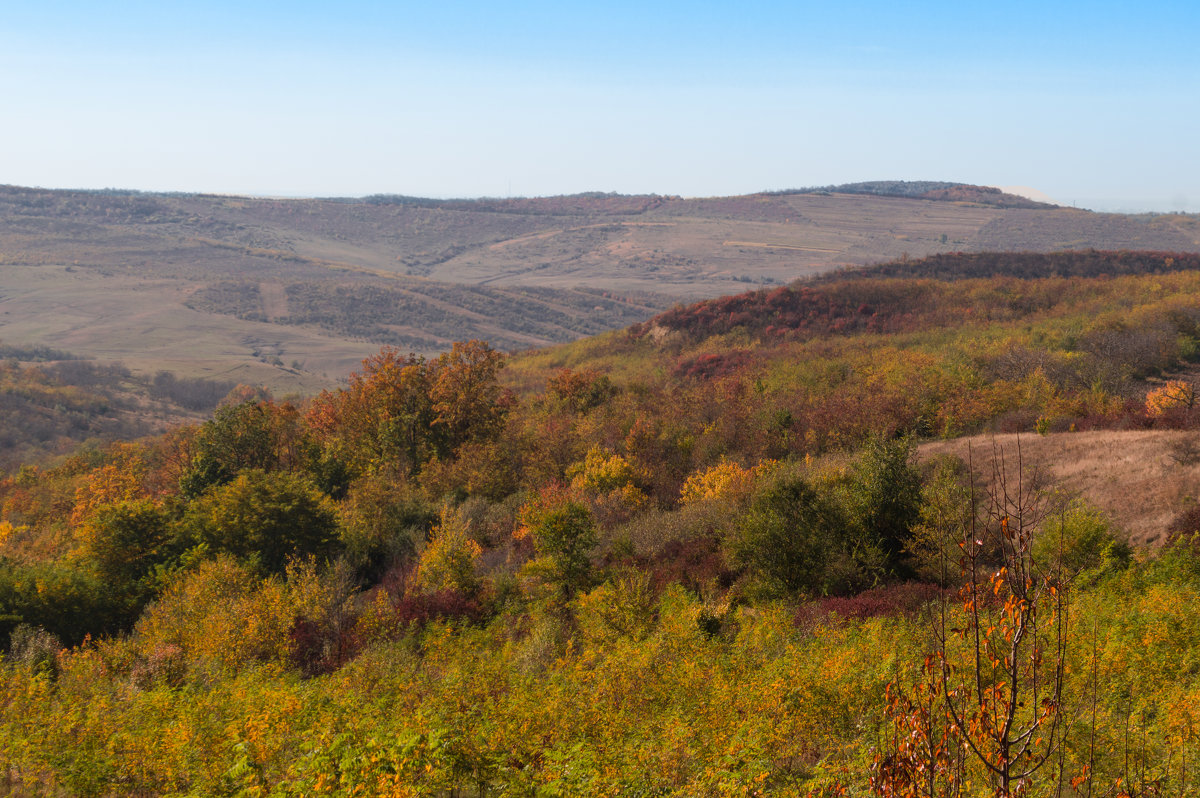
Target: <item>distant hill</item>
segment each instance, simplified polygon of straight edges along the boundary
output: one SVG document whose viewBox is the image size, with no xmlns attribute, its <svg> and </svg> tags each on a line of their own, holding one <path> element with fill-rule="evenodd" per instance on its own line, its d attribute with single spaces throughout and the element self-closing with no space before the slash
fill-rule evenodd
<svg viewBox="0 0 1200 798">
<path fill-rule="evenodd" d="M 482 337 L 505 350 L 544 346 L 643 321 L 677 303 L 733 294 L 844 268 L 957 252 L 1119 250 L 1194 251 L 1200 249 L 1200 217 L 1102 214 L 1035 203 L 989 188 L 956 183 L 884 181 L 733 197 L 691 198 L 590 193 L 562 197 L 441 200 L 385 195 L 362 198 L 298 199 L 0 187 L 0 337 L 15 344 L 52 346 L 105 362 L 122 361 L 135 373 L 152 374 L 164 368 L 185 376 L 270 385 L 277 391 L 311 392 L 329 386 L 383 344 L 428 354 L 443 350 L 454 340 Z"/>
<path fill-rule="evenodd" d="M 952 182 L 926 181 L 870 181 L 829 186 L 790 190 L 778 193 L 782 195 L 795 194 L 857 194 L 932 200 L 976 203 L 1001 208 L 1044 208 L 1057 207 L 1050 203 L 1036 201 L 1024 195 L 1006 192 L 999 188 Z"/>
<path fill-rule="evenodd" d="M 859 269 L 830 273 L 787 287 L 759 290 L 676 307 L 630 329 L 635 336 L 679 334 L 693 341 L 737 331 L 754 336 L 798 338 L 866 332 L 886 332 L 948 324 L 948 320 L 937 317 L 933 293 L 918 286 L 897 283 L 897 278 L 949 281 L 1012 278 L 1031 280 L 1041 278 L 1086 278 L 1152 275 L 1183 271 L 1200 272 L 1200 253 L 1176 253 L 1084 251 L 1051 253 L 953 253 L 916 260 L 902 260 Z M 861 278 L 879 278 L 876 284 Z"/>
</svg>

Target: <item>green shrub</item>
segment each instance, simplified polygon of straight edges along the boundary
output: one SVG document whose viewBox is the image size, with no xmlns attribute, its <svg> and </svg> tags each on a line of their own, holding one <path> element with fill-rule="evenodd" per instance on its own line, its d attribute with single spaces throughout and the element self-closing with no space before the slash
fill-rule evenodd
<svg viewBox="0 0 1200 798">
<path fill-rule="evenodd" d="M 22 623 L 43 628 L 69 644 L 79 643 L 88 635 L 110 634 L 125 628 L 133 621 L 141 604 L 131 604 L 125 591 L 115 589 L 89 569 L 78 568 L 66 563 L 38 563 L 26 565 L 0 559 L 0 640 L 7 639 L 15 627 Z"/>
<path fill-rule="evenodd" d="M 338 507 L 340 522 L 340 538 L 349 558 L 369 578 L 378 578 L 395 561 L 411 561 L 437 517 L 437 512 L 411 484 L 381 475 L 368 475 L 356 480 L 351 486 L 347 497 Z"/>
<path fill-rule="evenodd" d="M 848 509 L 853 521 L 865 535 L 867 544 L 879 547 L 890 569 L 907 570 L 901 562 L 901 557 L 921 516 L 921 477 L 913 462 L 914 449 L 910 439 L 887 439 L 874 435 L 868 440 L 852 470 L 849 491 Z"/>
<path fill-rule="evenodd" d="M 134 582 L 146 576 L 165 556 L 164 547 L 168 540 L 168 519 L 151 501 L 143 499 L 116 503 L 99 507 L 76 533 L 80 543 L 79 555 L 94 566 L 102 577 L 122 583 Z"/>
<path fill-rule="evenodd" d="M 843 509 L 830 494 L 819 492 L 800 476 L 785 475 L 770 483 L 755 495 L 746 513 L 724 540 L 726 555 L 732 566 L 747 570 L 759 590 L 768 595 L 824 595 L 844 591 L 857 582 L 860 576 L 850 551 L 846 534 L 849 524 Z"/>
<path fill-rule="evenodd" d="M 1061 567 L 1069 577 L 1085 574 L 1098 574 L 1106 570 L 1122 569 L 1129 564 L 1132 552 L 1130 545 L 1119 539 L 1106 518 L 1094 507 L 1078 502 L 1073 504 L 1062 513 L 1049 519 L 1045 524 L 1034 544 L 1035 561 L 1046 568 Z"/>
<path fill-rule="evenodd" d="M 256 469 L 243 472 L 231 482 L 212 489 L 192 504 L 182 522 L 182 531 L 189 540 L 207 545 L 213 552 L 226 552 L 243 559 L 255 559 L 269 572 L 282 573 L 289 558 L 310 555 L 325 558 L 335 550 L 337 525 L 335 513 L 329 501 L 313 483 L 304 476 L 281 472 L 264 472 Z"/>
<path fill-rule="evenodd" d="M 539 559 L 533 565 L 531 573 L 555 587 L 562 601 L 568 601 L 591 584 L 592 576 L 591 553 L 597 542 L 595 525 L 587 508 L 576 501 L 552 501 L 528 504 L 522 514 L 523 527 L 532 537 Z"/>
</svg>

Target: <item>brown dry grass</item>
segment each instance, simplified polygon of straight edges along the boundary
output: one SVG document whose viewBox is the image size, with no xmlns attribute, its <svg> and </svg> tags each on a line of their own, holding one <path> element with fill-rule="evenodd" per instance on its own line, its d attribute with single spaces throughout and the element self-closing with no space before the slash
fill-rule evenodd
<svg viewBox="0 0 1200 798">
<path fill-rule="evenodd" d="M 975 470 L 986 478 L 992 473 L 993 451 L 1000 452 L 1011 469 L 1017 460 L 1018 444 L 1026 473 L 1040 472 L 1048 485 L 1072 497 L 1080 497 L 1105 513 L 1133 544 L 1158 545 L 1164 542 L 1171 519 L 1200 494 L 1200 463 L 1177 457 L 1190 441 L 1200 449 L 1200 432 L 1192 431 L 1092 431 L 1075 433 L 980 436 L 923 444 L 918 451 L 923 459 L 942 453 L 973 460 Z"/>
</svg>

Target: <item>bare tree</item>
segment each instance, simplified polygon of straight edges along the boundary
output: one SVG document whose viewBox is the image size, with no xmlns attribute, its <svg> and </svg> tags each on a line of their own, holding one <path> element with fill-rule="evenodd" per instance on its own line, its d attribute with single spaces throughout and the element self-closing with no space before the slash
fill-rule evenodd
<svg viewBox="0 0 1200 798">
<path fill-rule="evenodd" d="M 1064 730 L 1070 720 L 1064 712 L 1067 655 L 1070 644 L 1069 586 L 1057 565 L 1039 566 L 1032 554 L 1034 533 L 1048 517 L 1051 506 L 1035 475 L 1025 472 L 1019 441 L 1012 470 L 1003 451 L 993 448 L 991 484 L 982 503 L 974 486 L 969 491 L 969 510 L 957 516 L 956 533 L 961 583 L 956 610 L 949 599 L 941 601 L 933 621 L 934 651 L 926 658 L 922 680 L 906 692 L 894 684 L 889 687 L 888 709 L 893 735 L 888 755 L 877 757 L 871 785 L 876 795 L 921 798 L 953 798 L 961 793 L 967 768 L 983 770 L 997 798 L 1012 798 L 1025 792 L 1039 770 L 1057 766 L 1057 784 L 1063 785 L 1063 756 L 1059 756 Z"/>
</svg>

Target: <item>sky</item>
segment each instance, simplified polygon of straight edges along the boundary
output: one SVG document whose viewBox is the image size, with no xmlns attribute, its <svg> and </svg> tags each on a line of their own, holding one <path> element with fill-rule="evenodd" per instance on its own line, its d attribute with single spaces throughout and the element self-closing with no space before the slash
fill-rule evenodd
<svg viewBox="0 0 1200 798">
<path fill-rule="evenodd" d="M 1200 3 L 1151 0 L 976 3 L 971 0 L 734 2 L 478 2 L 467 0 L 408 2 L 94 2 L 0 0 L 0 183 L 58 188 L 115 188 L 286 196 L 359 196 L 381 193 L 436 197 L 531 196 L 596 191 L 713 196 L 871 180 L 940 180 L 1036 188 L 1063 204 L 1106 210 L 1200 211 L 1200 49 Z"/>
</svg>

